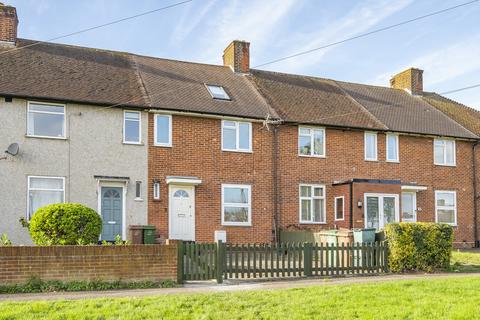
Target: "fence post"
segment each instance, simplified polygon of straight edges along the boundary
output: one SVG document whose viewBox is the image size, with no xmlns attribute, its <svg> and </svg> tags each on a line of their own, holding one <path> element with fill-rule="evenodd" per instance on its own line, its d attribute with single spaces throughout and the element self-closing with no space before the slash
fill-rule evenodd
<svg viewBox="0 0 480 320">
<path fill-rule="evenodd" d="M 388 258 L 389 254 L 389 250 L 388 243 L 387 241 L 383 241 L 384 251 L 384 272 L 388 273 L 389 271 Z"/>
<path fill-rule="evenodd" d="M 224 283 L 223 282 L 223 275 L 224 269 L 223 271 L 225 254 L 224 246 L 221 240 L 219 240 L 217 244 L 216 257 L 216 279 L 218 284 Z"/>
<path fill-rule="evenodd" d="M 312 276 L 312 244 L 310 243 L 304 243 L 304 275 L 308 277 L 311 276 Z"/>
<path fill-rule="evenodd" d="M 183 241 L 178 241 L 177 250 L 177 283 L 179 284 L 183 284 L 184 280 L 184 245 Z"/>
</svg>

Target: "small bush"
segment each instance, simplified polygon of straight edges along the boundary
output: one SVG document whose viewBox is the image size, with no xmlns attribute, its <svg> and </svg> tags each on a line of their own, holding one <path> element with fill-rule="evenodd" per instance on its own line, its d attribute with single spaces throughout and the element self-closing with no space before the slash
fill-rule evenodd
<svg viewBox="0 0 480 320">
<path fill-rule="evenodd" d="M 171 288 L 176 286 L 175 282 L 170 280 L 156 281 L 124 282 L 119 280 L 115 281 L 77 281 L 63 282 L 56 280 L 43 281 L 39 277 L 33 276 L 25 284 L 7 285 L 0 285 L 0 294 L 29 293 L 54 292 L 92 291 L 96 291 L 122 289 L 135 289 L 158 288 Z"/>
<path fill-rule="evenodd" d="M 2 234 L 0 237 L 0 246 L 11 246 L 12 244 L 12 243 L 8 237 L 7 234 Z"/>
<path fill-rule="evenodd" d="M 392 272 L 419 271 L 433 272 L 436 270 L 444 270 L 449 268 L 450 262 L 453 238 L 453 229 L 450 225 L 431 223 L 396 223 L 385 226 L 385 234 L 389 249 L 389 254 L 388 259 L 389 267 Z"/>
<path fill-rule="evenodd" d="M 102 229 L 102 221 L 98 213 L 94 210 L 80 204 L 74 203 L 63 203 L 48 205 L 37 210 L 31 219 L 29 228 L 31 236 L 35 244 L 44 246 L 55 245 L 86 245 L 92 243 L 97 243 Z"/>
</svg>

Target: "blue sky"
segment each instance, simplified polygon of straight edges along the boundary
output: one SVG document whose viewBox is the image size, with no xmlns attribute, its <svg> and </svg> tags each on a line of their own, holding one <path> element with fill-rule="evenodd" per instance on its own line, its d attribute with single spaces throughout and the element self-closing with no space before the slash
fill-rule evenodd
<svg viewBox="0 0 480 320">
<path fill-rule="evenodd" d="M 196 0 L 188 4 L 57 41 L 62 43 L 124 51 L 153 56 L 206 63 L 221 64 L 222 51 L 231 40 L 239 39 L 251 41 L 251 65 L 253 66 L 301 51 L 310 49 L 465 2 L 467 0 L 425 0 L 325 1 L 309 0 Z M 340 80 L 387 86 L 390 76 L 411 66 L 424 69 L 424 90 L 442 92 L 480 83 L 480 25 L 480 2 L 390 30 L 296 58 L 263 67 L 268 70 L 312 75 Z M 82 0 L 72 1 L 50 0 L 3 0 L 8 4 L 17 7 L 20 23 L 18 36 L 29 39 L 44 40 L 177 2 L 177 0 L 160 1 L 148 0 Z M 480 110 L 480 87 L 448 96 Z"/>
</svg>

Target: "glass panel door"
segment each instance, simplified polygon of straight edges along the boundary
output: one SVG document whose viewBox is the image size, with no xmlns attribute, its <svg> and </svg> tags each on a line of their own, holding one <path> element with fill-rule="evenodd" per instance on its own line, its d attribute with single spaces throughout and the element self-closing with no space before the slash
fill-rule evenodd
<svg viewBox="0 0 480 320">
<path fill-rule="evenodd" d="M 402 221 L 407 222 L 415 222 L 416 220 L 416 194 L 413 192 L 406 192 L 402 193 L 401 203 L 402 211 Z"/>
<path fill-rule="evenodd" d="M 395 197 L 383 197 L 383 227 L 382 225 L 383 228 L 386 224 L 395 222 Z"/>
<path fill-rule="evenodd" d="M 379 197 L 377 196 L 367 196 L 366 199 L 366 227 L 369 228 L 374 228 L 378 229 L 380 227 L 379 220 Z"/>
</svg>

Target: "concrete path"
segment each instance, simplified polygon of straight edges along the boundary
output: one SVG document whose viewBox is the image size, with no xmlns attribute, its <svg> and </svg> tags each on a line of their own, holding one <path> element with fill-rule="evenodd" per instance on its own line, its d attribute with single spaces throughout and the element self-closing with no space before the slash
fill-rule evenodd
<svg viewBox="0 0 480 320">
<path fill-rule="evenodd" d="M 305 278 L 282 280 L 261 281 L 243 280 L 227 281 L 223 284 L 217 285 L 214 281 L 191 283 L 186 284 L 182 287 L 174 288 L 144 289 L 101 291 L 75 292 L 42 293 L 30 294 L 0 295 L 0 302 L 13 301 L 54 300 L 66 299 L 71 300 L 82 299 L 105 298 L 140 297 L 170 294 L 190 294 L 201 293 L 234 292 L 248 290 L 268 290 L 297 288 L 314 286 L 339 285 L 385 282 L 399 280 L 415 280 L 467 277 L 476 277 L 480 278 L 480 273 L 441 273 L 439 274 L 419 274 L 391 275 L 361 276 L 337 278 Z"/>
</svg>

